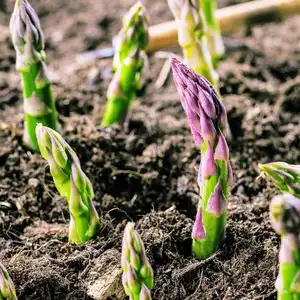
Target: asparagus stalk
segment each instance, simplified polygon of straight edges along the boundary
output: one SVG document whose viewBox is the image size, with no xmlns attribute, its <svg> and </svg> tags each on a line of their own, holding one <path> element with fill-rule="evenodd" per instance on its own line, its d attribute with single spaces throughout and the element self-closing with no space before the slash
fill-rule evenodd
<svg viewBox="0 0 300 300">
<path fill-rule="evenodd" d="M 0 300 L 17 300 L 17 298 L 14 284 L 5 267 L 0 263 Z"/>
<path fill-rule="evenodd" d="M 145 253 L 145 249 L 142 241 L 139 235 L 134 229 L 134 223 L 128 223 L 125 228 L 122 245 L 122 258 L 121 262 L 123 273 L 122 280 L 126 295 L 129 296 L 130 300 L 151 300 L 151 296 L 150 291 L 153 287 L 154 279 L 153 272 L 150 264 L 147 258 Z"/>
<path fill-rule="evenodd" d="M 288 192 L 292 194 L 297 197 L 300 197 L 300 165 L 291 165 L 284 162 L 273 162 L 259 166 L 262 172 L 268 177 L 269 177 L 278 189 L 283 192 Z"/>
<path fill-rule="evenodd" d="M 24 133 L 24 141 L 25 145 L 35 151 L 39 151 L 35 130 L 38 123 L 45 125 L 56 130 L 56 113 L 54 99 L 52 93 L 52 86 L 50 82 L 47 66 L 45 62 L 45 54 L 44 49 L 45 45 L 44 38 L 39 19 L 36 13 L 27 0 L 16 0 L 14 11 L 11 18 L 10 24 L 10 28 L 13 44 L 17 54 L 16 63 L 16 69 L 21 73 L 24 101 L 24 112 L 25 116 Z"/>
<path fill-rule="evenodd" d="M 271 215 L 271 222 L 274 229 L 281 237 L 281 245 L 279 255 L 279 261 L 280 265 L 279 272 L 275 285 L 278 292 L 278 300 L 300 300 L 300 199 L 290 194 L 286 193 L 282 195 L 276 196 L 272 201 L 270 209 Z"/>
<path fill-rule="evenodd" d="M 229 159 L 229 151 L 226 140 L 226 134 L 227 118 L 226 111 L 215 90 L 207 80 L 202 76 L 197 74 L 182 63 L 173 58 L 172 63 L 173 74 L 176 87 L 180 96 L 181 102 L 188 119 L 195 143 L 200 148 L 201 156 L 201 160 L 199 170 L 198 182 L 200 187 L 200 198 L 197 215 L 192 234 L 193 242 L 193 250 L 196 256 L 200 259 L 205 259 L 212 255 L 218 248 L 224 236 L 226 223 L 229 191 L 230 185 L 232 178 L 232 171 Z"/>
<path fill-rule="evenodd" d="M 216 90 L 220 89 L 218 84 L 219 78 L 217 73 L 214 69 L 210 52 L 208 48 L 207 36 L 207 27 L 203 12 L 201 9 L 201 5 L 199 0 L 168 0 L 169 6 L 176 20 L 178 28 L 178 40 L 179 44 L 183 50 L 186 61 L 189 67 L 193 68 L 195 72 L 203 76 L 212 83 Z"/>
<path fill-rule="evenodd" d="M 216 18 L 220 25 L 222 34 L 228 34 L 240 30 L 244 27 L 248 27 L 257 23 L 274 21 L 280 18 L 282 19 L 299 14 L 300 10 L 300 0 L 256 0 L 223 8 L 216 11 Z M 166 22 L 149 27 L 149 37 L 150 35 L 147 51 L 156 51 L 165 48 L 176 47 L 178 44 L 178 27 L 175 21 Z"/>
<path fill-rule="evenodd" d="M 96 210 L 92 202 L 94 195 L 92 184 L 85 174 L 81 169 L 80 162 L 76 154 L 73 150 L 57 132 L 45 126 L 38 124 L 36 130 L 38 142 L 41 154 L 45 160 L 47 160 L 50 167 L 50 171 L 53 177 L 55 185 L 61 196 L 67 199 L 70 213 L 69 236 L 69 241 L 76 243 L 83 243 L 96 236 L 100 228 L 100 220 Z"/>
<path fill-rule="evenodd" d="M 213 65 L 216 66 L 218 62 L 223 56 L 225 52 L 225 49 L 223 41 L 221 34 L 220 27 L 215 15 L 216 11 L 216 0 L 198 0 L 201 1 L 201 5 L 207 25 L 207 32 L 208 46 L 212 57 Z"/>
<path fill-rule="evenodd" d="M 125 120 L 130 107 L 135 99 L 137 91 L 141 88 L 145 65 L 147 58 L 145 51 L 148 43 L 148 18 L 145 9 L 141 3 L 136 3 L 130 10 L 123 20 L 123 29 L 119 32 L 116 44 L 116 52 L 113 63 L 115 74 L 108 88 L 107 95 L 107 103 L 105 109 L 101 126 L 106 127 L 116 123 L 123 123 Z"/>
</svg>

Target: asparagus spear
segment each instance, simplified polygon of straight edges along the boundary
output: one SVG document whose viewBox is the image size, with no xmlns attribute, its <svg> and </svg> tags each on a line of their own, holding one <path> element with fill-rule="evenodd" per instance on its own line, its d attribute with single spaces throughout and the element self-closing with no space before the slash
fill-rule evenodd
<svg viewBox="0 0 300 300">
<path fill-rule="evenodd" d="M 45 126 L 38 124 L 36 130 L 38 142 L 41 154 L 44 159 L 48 161 L 50 167 L 50 171 L 53 177 L 55 185 L 61 196 L 67 199 L 70 213 L 69 236 L 69 241 L 76 243 L 83 243 L 96 236 L 100 228 L 100 220 L 96 210 L 92 202 L 94 195 L 92 184 L 85 174 L 81 169 L 80 162 L 76 154 L 73 150 L 57 132 Z"/>
<path fill-rule="evenodd" d="M 5 267 L 0 263 L 0 300 L 17 300 L 17 298 L 14 284 L 7 271 Z"/>
<path fill-rule="evenodd" d="M 128 223 L 125 228 L 123 240 L 122 245 L 122 259 L 121 263 L 123 271 L 123 275 L 122 280 L 126 295 L 130 297 L 130 300 L 151 300 L 151 296 L 150 291 L 152 289 L 154 280 L 153 272 L 145 253 L 145 249 L 142 241 L 138 233 L 134 229 L 134 223 Z"/>
<path fill-rule="evenodd" d="M 201 1 L 201 5 L 207 25 L 207 33 L 208 45 L 212 58 L 214 67 L 215 66 L 216 66 L 218 62 L 223 56 L 225 52 L 225 49 L 223 41 L 221 35 L 220 27 L 215 15 L 216 11 L 216 0 L 198 0 Z"/>
<path fill-rule="evenodd" d="M 281 237 L 281 245 L 279 255 L 279 261 L 280 265 L 279 272 L 275 285 L 278 292 L 278 300 L 300 300 L 300 199 L 290 194 L 286 193 L 285 194 L 277 196 L 273 199 L 270 208 L 271 218 L 271 222 L 274 229 Z"/>
<path fill-rule="evenodd" d="M 24 143 L 33 150 L 38 151 L 39 149 L 35 132 L 36 126 L 39 122 L 56 130 L 56 114 L 55 105 L 52 93 L 52 86 L 50 82 L 48 71 L 45 61 L 45 54 L 44 49 L 45 45 L 44 38 L 38 16 L 27 0 L 16 0 L 14 11 L 11 18 L 10 24 L 10 28 L 13 44 L 17 54 L 16 67 L 21 74 L 24 100 L 24 112 L 25 116 L 24 133 Z"/>
<path fill-rule="evenodd" d="M 183 50 L 186 61 L 189 67 L 193 68 L 196 73 L 203 75 L 206 79 L 212 83 L 216 90 L 220 89 L 218 84 L 219 78 L 217 73 L 214 69 L 211 55 L 208 48 L 207 36 L 207 27 L 203 12 L 201 9 L 201 5 L 199 0 L 168 0 L 169 6 L 176 20 L 178 28 L 178 40 L 179 44 Z"/>
<path fill-rule="evenodd" d="M 284 162 L 274 162 L 262 165 L 258 165 L 263 173 L 272 180 L 272 181 L 279 190 L 283 192 L 288 192 L 292 194 L 297 197 L 300 197 L 300 165 L 291 165 Z"/>
<path fill-rule="evenodd" d="M 116 48 L 116 52 L 113 63 L 115 73 L 107 92 L 107 103 L 105 109 L 101 126 L 106 127 L 118 122 L 122 124 L 125 120 L 130 107 L 135 99 L 137 91 L 141 88 L 141 83 L 147 58 L 145 51 L 148 43 L 148 18 L 145 9 L 141 3 L 136 3 L 130 10 L 123 20 L 123 27 L 118 35 Z"/>
<path fill-rule="evenodd" d="M 237 4 L 216 10 L 216 18 L 219 23 L 223 34 L 228 34 L 240 30 L 244 27 L 248 27 L 263 22 L 272 22 L 278 18 L 282 19 L 299 14 L 300 10 L 300 4 L 299 0 L 254 0 L 248 2 Z M 149 52 L 157 51 L 164 48 L 176 47 L 178 44 L 178 38 L 177 34 L 178 30 L 176 21 L 170 21 L 162 23 L 150 27 L 149 29 L 150 35 L 148 47 Z"/>
<path fill-rule="evenodd" d="M 218 98 L 217 93 L 208 81 L 202 76 L 197 74 L 182 63 L 173 58 L 171 62 L 175 84 L 179 93 L 182 105 L 187 116 L 194 139 L 196 145 L 200 148 L 201 156 L 201 160 L 199 170 L 198 182 L 200 186 L 200 198 L 197 215 L 192 234 L 193 242 L 193 251 L 199 259 L 205 259 L 212 255 L 218 248 L 225 232 L 227 213 L 227 208 L 230 184 L 232 177 L 232 171 L 229 159 L 229 151 L 226 140 L 227 115 L 223 104 Z"/>
</svg>

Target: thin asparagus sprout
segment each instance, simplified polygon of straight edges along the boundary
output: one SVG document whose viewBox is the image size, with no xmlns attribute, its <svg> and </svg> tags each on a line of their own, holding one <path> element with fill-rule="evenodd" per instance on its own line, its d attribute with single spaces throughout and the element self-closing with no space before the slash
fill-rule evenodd
<svg viewBox="0 0 300 300">
<path fill-rule="evenodd" d="M 278 296 L 277 299 L 282 300 L 296 300 L 300 299 L 300 199 L 290 194 L 286 193 L 285 194 L 277 196 L 273 199 L 270 208 L 271 222 L 274 229 L 281 237 L 281 245 L 279 255 L 279 273 L 275 285 L 278 292 Z"/>
<path fill-rule="evenodd" d="M 219 90 L 219 77 L 213 66 L 212 59 L 208 46 L 206 34 L 207 30 L 207 26 L 199 0 L 168 0 L 169 6 L 176 20 L 178 28 L 178 40 L 179 44 L 183 50 L 186 61 L 189 67 L 193 68 L 195 72 L 203 76 L 212 83 L 216 90 Z"/>
<path fill-rule="evenodd" d="M 134 229 L 134 223 L 127 223 L 124 233 L 122 247 L 122 259 L 121 263 L 123 271 L 123 275 L 122 280 L 126 295 L 129 296 L 130 300 L 151 300 L 151 296 L 150 291 L 153 287 L 154 279 L 153 272 L 150 264 L 146 256 L 144 245 L 138 233 Z"/>
<path fill-rule="evenodd" d="M 226 134 L 227 118 L 226 111 L 215 90 L 209 82 L 202 76 L 197 74 L 173 57 L 172 62 L 173 75 L 176 87 L 180 96 L 181 102 L 188 119 L 195 143 L 200 148 L 201 154 L 201 160 L 199 170 L 198 181 L 200 188 L 200 199 L 197 213 L 192 235 L 193 241 L 193 250 L 196 256 L 200 259 L 205 259 L 212 255 L 218 248 L 224 236 L 227 216 L 227 209 L 230 185 L 232 178 L 232 171 L 229 159 L 229 151 L 226 140 Z"/>
<path fill-rule="evenodd" d="M 0 263 L 0 300 L 17 300 L 17 298 L 14 284 L 5 267 Z"/>
<path fill-rule="evenodd" d="M 145 51 L 148 43 L 148 17 L 144 6 L 140 3 L 136 3 L 130 10 L 123 20 L 123 27 L 118 35 L 116 47 L 116 52 L 113 63 L 115 73 L 107 92 L 107 103 L 105 109 L 101 126 L 106 127 L 115 123 L 119 123 L 123 124 L 127 116 L 129 109 L 136 97 L 137 91 L 141 88 L 144 71 L 147 58 Z"/>
<path fill-rule="evenodd" d="M 55 185 L 61 196 L 67 199 L 70 213 L 69 236 L 69 241 L 76 243 L 83 243 L 89 240 L 98 234 L 100 227 L 100 220 L 97 212 L 92 202 L 94 195 L 93 187 L 90 181 L 82 170 L 80 164 L 80 162 L 76 154 L 73 150 L 57 132 L 45 126 L 38 124 L 36 130 L 40 151 L 42 156 L 49 164 L 51 174 L 54 180 Z"/>
<path fill-rule="evenodd" d="M 207 33 L 208 45 L 212 58 L 214 67 L 215 66 L 216 66 L 218 62 L 223 56 L 225 52 L 225 49 L 223 41 L 221 34 L 220 27 L 215 15 L 216 11 L 217 3 L 216 5 L 216 0 L 198 0 L 201 1 L 201 5 L 207 25 Z"/>
<path fill-rule="evenodd" d="M 56 112 L 55 105 L 52 93 L 52 86 L 50 82 L 48 71 L 45 61 L 45 54 L 44 49 L 45 45 L 44 38 L 38 16 L 27 0 L 17 0 L 15 6 L 10 23 L 10 28 L 13 44 L 17 54 L 16 63 L 17 71 L 21 72 L 24 101 L 24 112 L 25 116 L 24 133 L 24 141 L 25 145 L 35 151 L 39 151 L 35 130 L 38 123 L 45 125 L 56 130 Z"/>
<path fill-rule="evenodd" d="M 260 169 L 267 177 L 271 179 L 271 180 L 280 191 L 284 192 L 288 192 L 292 194 L 297 197 L 300 197 L 300 165 L 291 165 L 284 162 L 273 162 L 267 164 L 259 165 Z"/>
</svg>

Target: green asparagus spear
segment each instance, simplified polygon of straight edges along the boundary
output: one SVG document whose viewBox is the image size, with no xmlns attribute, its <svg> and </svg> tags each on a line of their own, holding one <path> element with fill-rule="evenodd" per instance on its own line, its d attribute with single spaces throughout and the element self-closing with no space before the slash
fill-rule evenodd
<svg viewBox="0 0 300 300">
<path fill-rule="evenodd" d="M 140 89 L 146 61 L 147 57 L 145 52 L 148 42 L 148 18 L 145 9 L 141 3 L 136 3 L 130 10 L 123 20 L 123 27 L 118 35 L 116 48 L 116 52 L 113 63 L 115 73 L 112 81 L 109 86 L 107 94 L 107 103 L 105 109 L 101 126 L 106 127 L 116 123 L 123 123 L 127 116 L 129 109 L 136 97 L 136 93 Z"/>
<path fill-rule="evenodd" d="M 258 165 L 263 173 L 272 180 L 272 181 L 279 190 L 283 192 L 288 192 L 292 194 L 297 197 L 300 197 L 300 165 L 291 165 L 284 162 L 274 162 L 262 165 Z"/>
<path fill-rule="evenodd" d="M 0 263 L 0 300 L 17 300 L 17 298 L 14 284 L 7 271 L 5 267 Z"/>
<path fill-rule="evenodd" d="M 274 229 L 281 237 L 281 246 L 279 256 L 279 264 L 280 262 L 279 274 L 275 285 L 278 292 L 278 300 L 300 300 L 300 199 L 290 194 L 286 193 L 285 194 L 277 196 L 273 199 L 270 207 L 271 217 L 271 222 Z"/>
<path fill-rule="evenodd" d="M 206 33 L 208 42 L 208 46 L 212 57 L 213 65 L 216 66 L 218 62 L 223 56 L 225 52 L 225 49 L 221 33 L 219 24 L 215 16 L 216 8 L 216 0 L 198 0 L 201 1 L 201 5 L 207 25 L 207 31 Z"/>
<path fill-rule="evenodd" d="M 13 44 L 17 54 L 16 67 L 21 74 L 24 100 L 24 112 L 25 116 L 24 131 L 24 141 L 25 145 L 35 151 L 39 150 L 35 131 L 37 123 L 41 123 L 56 130 L 56 112 L 55 105 L 52 93 L 52 89 L 47 68 L 45 61 L 44 42 L 44 36 L 41 29 L 39 18 L 34 10 L 27 0 L 16 0 L 15 7 L 10 23 L 10 28 Z"/>
<path fill-rule="evenodd" d="M 144 246 L 142 241 L 138 233 L 134 229 L 134 223 L 128 223 L 125 229 L 124 234 L 122 248 L 122 259 L 121 263 L 123 271 L 123 275 L 122 280 L 126 295 L 130 297 L 130 300 L 151 300 L 151 296 L 150 291 L 153 287 L 154 278 L 152 269 L 146 256 Z"/>
<path fill-rule="evenodd" d="M 80 162 L 76 154 L 72 149 L 58 133 L 48 127 L 38 124 L 36 128 L 36 133 L 41 154 L 44 159 L 48 161 L 50 167 L 50 171 L 53 177 L 55 185 L 61 196 L 67 199 L 70 213 L 69 236 L 69 241 L 76 243 L 83 243 L 96 236 L 100 228 L 100 220 L 96 210 L 92 202 L 94 195 L 92 184 L 85 174 L 81 169 Z"/>
<path fill-rule="evenodd" d="M 225 107 L 219 99 L 217 93 L 210 83 L 202 76 L 197 74 L 182 63 L 181 63 L 173 57 L 172 62 L 173 75 L 176 87 L 180 96 L 181 102 L 188 119 L 195 143 L 199 147 L 201 154 L 201 160 L 199 170 L 198 182 L 200 187 L 200 199 L 196 218 L 192 234 L 193 242 L 193 250 L 196 256 L 200 259 L 205 259 L 212 255 L 218 248 L 224 236 L 225 231 L 230 184 L 232 180 L 232 171 L 229 159 L 229 151 L 226 139 L 227 117 Z"/>
</svg>

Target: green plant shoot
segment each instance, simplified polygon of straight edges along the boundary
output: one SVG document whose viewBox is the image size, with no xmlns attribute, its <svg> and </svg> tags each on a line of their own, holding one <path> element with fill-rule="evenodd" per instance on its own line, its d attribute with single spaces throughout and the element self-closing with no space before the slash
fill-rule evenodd
<svg viewBox="0 0 300 300">
<path fill-rule="evenodd" d="M 10 23 L 10 28 L 13 44 L 17 54 L 16 63 L 16 69 L 21 73 L 24 102 L 24 142 L 26 146 L 35 151 L 39 150 L 35 131 L 36 125 L 40 123 L 53 129 L 56 129 L 56 122 L 57 122 L 55 105 L 50 81 L 47 66 L 45 62 L 45 54 L 44 49 L 45 45 L 43 32 L 42 32 L 39 19 L 36 13 L 27 0 L 17 0 L 15 6 Z"/>
<path fill-rule="evenodd" d="M 107 101 L 101 125 L 102 127 L 106 127 L 116 123 L 123 124 L 127 117 L 131 106 L 136 97 L 137 91 L 141 88 L 144 71 L 147 60 L 146 52 L 145 52 L 148 42 L 148 18 L 145 9 L 141 3 L 136 3 L 130 10 L 123 20 L 123 27 L 118 35 L 116 43 L 116 52 L 114 58 L 113 64 L 115 72 L 113 79 L 108 88 L 107 95 Z"/>
<path fill-rule="evenodd" d="M 36 130 L 40 151 L 42 156 L 48 162 L 55 185 L 61 196 L 67 199 L 70 213 L 69 236 L 69 241 L 76 243 L 83 243 L 89 240 L 98 234 L 100 227 L 100 219 L 92 201 L 94 197 L 94 193 L 92 185 L 90 181 L 82 170 L 79 159 L 73 150 L 57 132 L 45 126 L 38 124 Z"/>
</svg>

